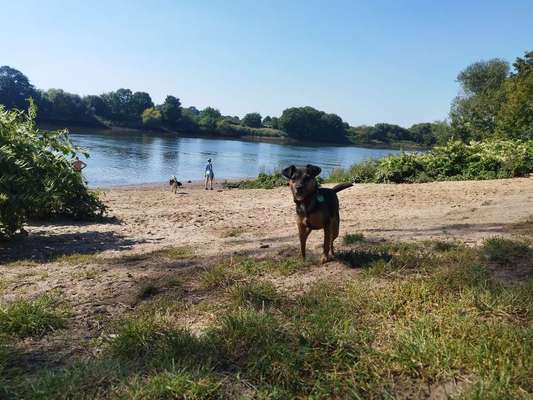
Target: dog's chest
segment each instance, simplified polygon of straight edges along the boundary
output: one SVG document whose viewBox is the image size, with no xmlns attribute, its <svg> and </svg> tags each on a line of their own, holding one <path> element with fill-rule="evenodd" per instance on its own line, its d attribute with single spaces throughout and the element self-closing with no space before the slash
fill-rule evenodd
<svg viewBox="0 0 533 400">
<path fill-rule="evenodd" d="M 306 209 L 305 205 L 301 204 L 297 208 L 297 213 L 299 218 L 303 225 L 304 225 L 311 229 L 322 229 L 326 223 L 327 215 L 324 211 L 320 206 L 316 207 L 310 212 Z"/>
</svg>

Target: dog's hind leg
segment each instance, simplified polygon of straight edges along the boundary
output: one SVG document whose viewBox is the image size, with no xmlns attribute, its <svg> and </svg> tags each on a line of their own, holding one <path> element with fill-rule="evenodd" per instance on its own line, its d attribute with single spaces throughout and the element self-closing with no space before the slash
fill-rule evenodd
<svg viewBox="0 0 533 400">
<path fill-rule="evenodd" d="M 302 224 L 298 224 L 299 235 L 301 250 L 301 255 L 303 260 L 305 260 L 306 254 L 306 242 L 311 230 L 306 226 Z"/>
</svg>

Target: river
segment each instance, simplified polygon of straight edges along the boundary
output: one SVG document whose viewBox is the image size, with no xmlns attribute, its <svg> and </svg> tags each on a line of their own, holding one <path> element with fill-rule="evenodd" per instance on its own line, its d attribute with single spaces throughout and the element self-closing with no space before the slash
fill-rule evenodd
<svg viewBox="0 0 533 400">
<path fill-rule="evenodd" d="M 314 164 L 323 168 L 323 175 L 327 175 L 333 168 L 345 167 L 370 158 L 379 158 L 399 151 L 384 149 L 370 149 L 351 146 L 305 145 L 294 145 L 219 139 L 178 137 L 153 133 L 127 132 L 77 133 L 74 129 L 70 134 L 74 143 L 89 151 L 90 155 L 84 173 L 91 187 L 102 187 L 156 183 L 166 181 L 172 174 L 182 181 L 202 179 L 205 165 L 208 158 L 213 160 L 215 180 L 256 176 L 260 171 L 269 172 L 293 164 L 297 165 Z"/>
</svg>

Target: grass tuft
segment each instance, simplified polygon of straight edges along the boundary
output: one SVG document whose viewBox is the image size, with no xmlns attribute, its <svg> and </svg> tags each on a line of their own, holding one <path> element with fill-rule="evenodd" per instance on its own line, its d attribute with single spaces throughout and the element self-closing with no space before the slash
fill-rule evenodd
<svg viewBox="0 0 533 400">
<path fill-rule="evenodd" d="M 60 306 L 58 300 L 48 295 L 44 295 L 32 301 L 21 299 L 4 306 L 0 306 L 0 334 L 4 334 L 21 337 L 40 336 L 54 330 L 66 327 L 66 312 Z"/>
<path fill-rule="evenodd" d="M 355 233 L 351 234 L 345 234 L 343 238 L 343 243 L 347 245 L 348 245 L 360 242 L 364 240 L 364 235 L 361 233 Z"/>
<path fill-rule="evenodd" d="M 493 237 L 484 241 L 482 251 L 486 258 L 490 261 L 502 264 L 508 264 L 527 257 L 531 256 L 531 249 L 526 243 L 501 237 Z"/>
<path fill-rule="evenodd" d="M 206 290 L 212 290 L 212 289 L 229 287 L 243 278 L 243 275 L 237 270 L 230 265 L 224 264 L 220 264 L 204 270 L 200 275 L 199 281 L 202 288 Z"/>
<path fill-rule="evenodd" d="M 224 380 L 216 377 L 206 372 L 200 373 L 192 373 L 185 370 L 179 370 L 175 371 L 165 371 L 146 378 L 138 376 L 133 379 L 126 385 L 119 390 L 121 397 L 131 399 L 156 400 L 172 400 L 176 399 L 197 400 L 212 400 L 225 398 L 223 388 Z"/>
<path fill-rule="evenodd" d="M 269 282 L 249 282 L 235 285 L 230 291 L 230 296 L 232 300 L 237 306 L 250 307 L 258 309 L 263 309 L 281 304 L 282 299 L 273 285 Z"/>
</svg>

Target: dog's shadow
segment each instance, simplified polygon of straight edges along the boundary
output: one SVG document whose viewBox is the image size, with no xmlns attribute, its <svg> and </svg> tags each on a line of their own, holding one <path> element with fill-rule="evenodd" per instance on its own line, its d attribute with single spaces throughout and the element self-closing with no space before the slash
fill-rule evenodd
<svg viewBox="0 0 533 400">
<path fill-rule="evenodd" d="M 388 262 L 392 259 L 392 255 L 385 251 L 370 250 L 354 249 L 349 250 L 342 250 L 337 252 L 335 258 L 347 266 L 351 268 L 366 268 L 370 267 L 374 263 L 378 261 Z"/>
</svg>

